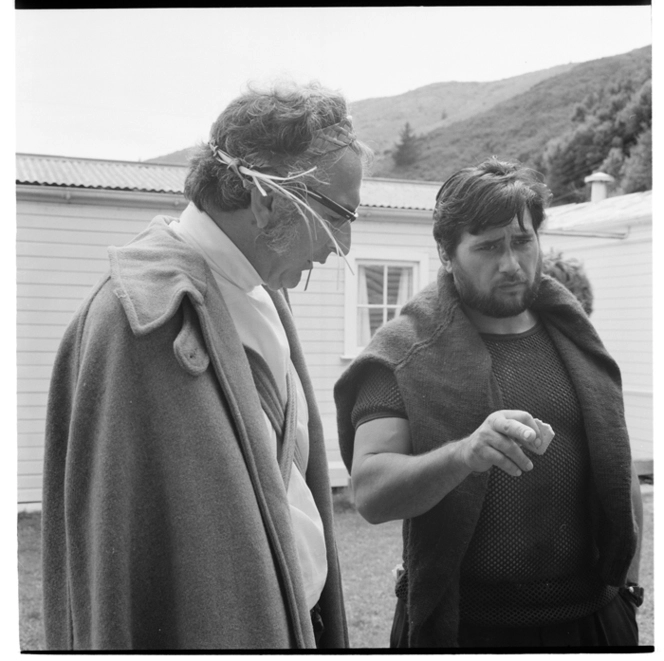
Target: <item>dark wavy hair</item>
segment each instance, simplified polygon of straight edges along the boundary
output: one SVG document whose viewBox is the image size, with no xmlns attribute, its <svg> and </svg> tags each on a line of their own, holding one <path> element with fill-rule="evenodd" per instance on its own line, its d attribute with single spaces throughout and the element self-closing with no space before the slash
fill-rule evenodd
<svg viewBox="0 0 664 661">
<path fill-rule="evenodd" d="M 316 83 L 300 86 L 293 83 L 282 83 L 264 90 L 252 88 L 230 103 L 213 124 L 209 135 L 219 148 L 251 169 L 282 176 L 304 171 L 317 164 L 316 178 L 320 180 L 325 174 L 325 166 L 335 154 L 321 156 L 308 152 L 318 130 L 336 124 L 348 116 L 348 106 L 343 96 Z M 184 188 L 185 197 L 194 203 L 200 210 L 214 208 L 224 211 L 233 211 L 246 208 L 250 205 L 250 191 L 244 187 L 242 181 L 233 171 L 217 160 L 206 143 L 201 143 L 190 161 Z M 349 145 L 366 161 L 371 159 L 371 151 L 358 140 Z"/>
<path fill-rule="evenodd" d="M 516 162 L 501 161 L 493 157 L 476 166 L 462 169 L 447 179 L 438 192 L 433 217 L 433 235 L 449 257 L 453 257 L 464 230 L 476 235 L 489 229 L 508 225 L 516 215 L 523 230 L 523 216 L 526 208 L 530 213 L 536 233 L 545 217 L 544 210 L 551 196 L 539 173 Z"/>
</svg>

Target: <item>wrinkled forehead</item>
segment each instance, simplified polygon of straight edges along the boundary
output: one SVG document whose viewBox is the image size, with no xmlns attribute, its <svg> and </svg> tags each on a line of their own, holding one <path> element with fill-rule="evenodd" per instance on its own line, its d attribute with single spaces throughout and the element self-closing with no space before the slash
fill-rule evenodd
<svg viewBox="0 0 664 661">
<path fill-rule="evenodd" d="M 531 235 L 536 233 L 533 224 L 531 215 L 527 208 L 523 211 L 522 224 L 519 223 L 517 214 L 506 224 L 487 228 L 476 233 L 471 233 L 465 230 L 462 237 L 473 243 L 490 240 L 496 240 L 503 238 L 521 235 Z"/>
</svg>

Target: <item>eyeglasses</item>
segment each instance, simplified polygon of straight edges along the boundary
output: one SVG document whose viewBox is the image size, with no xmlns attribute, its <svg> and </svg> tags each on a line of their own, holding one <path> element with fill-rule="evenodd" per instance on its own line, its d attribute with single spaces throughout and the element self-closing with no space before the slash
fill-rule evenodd
<svg viewBox="0 0 664 661">
<path fill-rule="evenodd" d="M 312 198 L 341 217 L 343 219 L 352 223 L 359 217 L 356 211 L 352 211 L 344 207 L 328 197 L 317 191 L 307 188 L 306 195 Z"/>
</svg>

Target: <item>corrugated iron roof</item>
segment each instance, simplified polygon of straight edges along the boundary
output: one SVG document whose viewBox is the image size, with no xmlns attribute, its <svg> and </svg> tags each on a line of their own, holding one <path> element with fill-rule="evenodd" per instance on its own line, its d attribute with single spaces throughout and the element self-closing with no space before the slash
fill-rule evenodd
<svg viewBox="0 0 664 661">
<path fill-rule="evenodd" d="M 105 160 L 28 154 L 16 154 L 16 183 L 30 185 L 72 187 L 94 189 L 182 194 L 188 166 L 153 163 Z M 547 210 L 547 229 L 560 229 L 603 222 L 637 219 L 652 213 L 652 191 L 608 198 L 600 202 L 562 205 Z M 364 178 L 362 186 L 362 207 L 405 209 L 433 211 L 436 194 L 441 184 L 432 182 L 376 178 Z"/>
<path fill-rule="evenodd" d="M 26 154 L 16 154 L 16 182 L 20 184 L 73 187 L 99 189 L 153 192 L 182 193 L 186 169 L 181 166 L 142 163 Z"/>
<path fill-rule="evenodd" d="M 152 192 L 182 194 L 188 166 L 138 162 L 105 160 L 29 154 L 16 154 L 16 184 Z M 362 186 L 362 206 L 402 209 L 433 210 L 436 192 L 441 184 L 427 182 L 366 178 Z"/>
<path fill-rule="evenodd" d="M 652 216 L 652 191 L 646 191 L 607 198 L 598 202 L 573 203 L 550 208 L 546 210 L 546 229 L 564 230 L 574 227 L 590 227 L 597 224 L 626 223 L 646 219 Z"/>
<path fill-rule="evenodd" d="M 376 178 L 364 178 L 361 192 L 362 206 L 422 210 L 433 211 L 435 204 L 435 197 L 442 183 Z"/>
</svg>

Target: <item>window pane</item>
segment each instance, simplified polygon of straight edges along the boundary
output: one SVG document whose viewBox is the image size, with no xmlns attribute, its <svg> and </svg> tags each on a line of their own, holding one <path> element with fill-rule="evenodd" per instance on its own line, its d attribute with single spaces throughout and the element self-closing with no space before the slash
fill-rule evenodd
<svg viewBox="0 0 664 661">
<path fill-rule="evenodd" d="M 369 304 L 383 304 L 383 290 L 384 266 L 380 265 L 362 265 L 359 270 L 365 275 L 360 274 L 359 282 L 361 287 L 363 280 L 366 284 L 366 299 Z M 359 300 L 362 300 L 361 295 Z"/>
<path fill-rule="evenodd" d="M 378 309 L 373 308 L 369 310 L 371 335 L 373 335 L 383 323 L 384 312 L 382 308 Z"/>
<path fill-rule="evenodd" d="M 413 282 L 413 267 L 389 266 L 387 276 L 387 303 L 390 305 L 402 305 L 412 296 Z"/>
<path fill-rule="evenodd" d="M 369 309 L 365 307 L 359 307 L 357 313 L 357 346 L 365 347 L 369 342 L 372 335 L 370 320 Z"/>
<path fill-rule="evenodd" d="M 387 311 L 387 321 L 391 320 L 392 319 L 396 316 L 397 316 L 398 308 L 388 308 Z"/>
</svg>

